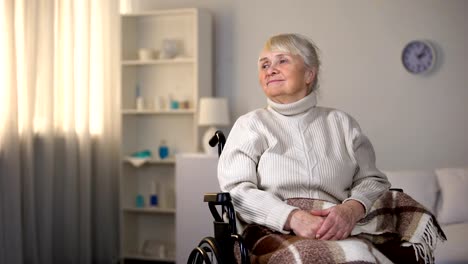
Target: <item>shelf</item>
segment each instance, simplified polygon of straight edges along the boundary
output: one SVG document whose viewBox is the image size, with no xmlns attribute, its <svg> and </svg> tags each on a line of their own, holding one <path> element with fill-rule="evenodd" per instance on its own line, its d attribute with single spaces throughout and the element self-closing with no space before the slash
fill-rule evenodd
<svg viewBox="0 0 468 264">
<path fill-rule="evenodd" d="M 124 258 L 127 259 L 137 260 L 148 261 L 158 261 L 175 263 L 175 259 L 169 258 L 162 258 L 153 256 L 149 256 L 138 254 L 124 254 Z"/>
<path fill-rule="evenodd" d="M 172 15 L 170 16 L 178 15 L 182 15 L 193 14 L 197 12 L 197 9 L 186 8 L 184 9 L 176 9 L 156 10 L 144 11 L 129 13 L 124 13 L 120 15 L 123 17 L 138 17 L 145 16 L 164 15 Z"/>
<path fill-rule="evenodd" d="M 176 198 L 175 187 L 176 153 L 194 152 L 199 149 L 200 130 L 197 121 L 197 104 L 200 98 L 212 96 L 213 62 L 213 26 L 211 14 L 205 10 L 194 8 L 163 10 L 145 10 L 144 4 L 136 13 L 120 14 L 120 57 L 116 62 L 120 70 L 119 90 L 120 106 L 120 151 L 119 196 L 120 236 L 120 258 L 130 260 L 127 262 L 176 262 L 175 250 Z M 160 207 L 150 207 L 145 198 L 145 207 L 137 208 L 136 198 L 139 193 L 146 198 L 151 192 L 153 182 L 157 183 L 161 200 Z M 147 254 L 152 252 L 142 250 L 146 241 L 157 241 L 166 245 L 169 250 L 164 254 Z M 176 40 L 178 44 L 178 52 L 175 58 L 162 57 L 166 39 Z M 144 60 L 139 60 L 139 50 L 144 48 L 153 49 L 155 56 Z M 169 149 L 170 156 L 160 160 L 159 148 L 164 140 Z M 135 88 L 144 99 L 144 107 L 136 108 Z M 152 153 L 144 158 L 132 157 L 134 152 L 148 150 Z M 178 109 L 170 109 L 172 97 L 182 103 Z M 177 262 L 184 263 L 185 259 Z"/>
<path fill-rule="evenodd" d="M 123 211 L 127 213 L 146 214 L 170 214 L 175 215 L 176 210 L 173 208 L 159 208 L 156 207 L 152 208 L 123 208 Z"/>
<path fill-rule="evenodd" d="M 123 115 L 168 115 L 166 114 L 173 115 L 171 114 L 177 115 L 181 115 L 194 114 L 196 111 L 193 109 L 189 109 L 161 110 L 146 110 L 126 109 L 122 109 L 121 111 Z"/>
<path fill-rule="evenodd" d="M 139 167 L 143 165 L 174 165 L 175 163 L 175 158 L 173 157 L 168 157 L 170 158 L 162 159 L 155 159 L 157 158 L 145 159 L 141 158 L 141 161 L 138 162 L 136 167 Z M 121 161 L 124 163 L 126 163 L 130 165 L 135 165 L 130 159 L 132 158 L 127 156 Z"/>
<path fill-rule="evenodd" d="M 144 60 L 136 60 L 138 59 L 132 60 L 123 60 L 122 63 L 123 66 L 141 66 L 148 65 L 169 64 L 176 64 L 189 63 L 193 63 L 195 62 L 194 58 L 175 58 L 173 59 L 164 59 Z"/>
</svg>

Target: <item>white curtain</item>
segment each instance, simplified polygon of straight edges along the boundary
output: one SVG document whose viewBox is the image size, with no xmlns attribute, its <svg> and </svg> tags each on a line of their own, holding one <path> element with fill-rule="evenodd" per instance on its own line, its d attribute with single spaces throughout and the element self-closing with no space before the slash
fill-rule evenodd
<svg viewBox="0 0 468 264">
<path fill-rule="evenodd" d="M 119 121 L 118 74 L 118 0 L 0 0 L 0 263 L 115 263 L 118 257 L 118 213 Z"/>
</svg>

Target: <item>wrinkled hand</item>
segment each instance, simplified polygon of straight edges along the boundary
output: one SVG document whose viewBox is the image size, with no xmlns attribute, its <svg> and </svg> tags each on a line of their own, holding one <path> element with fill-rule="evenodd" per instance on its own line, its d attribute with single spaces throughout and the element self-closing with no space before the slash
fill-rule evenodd
<svg viewBox="0 0 468 264">
<path fill-rule="evenodd" d="M 311 214 L 317 216 L 325 217 L 325 220 L 316 233 L 316 238 L 323 240 L 341 240 L 346 238 L 350 235 L 352 230 L 357 222 L 363 217 L 364 213 L 364 208 L 359 202 L 355 201 L 349 201 L 345 203 L 337 205 L 333 207 L 323 210 L 315 210 L 311 211 Z"/>
<path fill-rule="evenodd" d="M 302 210 L 296 210 L 291 213 L 285 228 L 287 230 L 291 230 L 298 236 L 310 238 L 315 238 L 318 230 L 322 225 L 324 221 L 324 217 L 312 215 L 310 212 Z"/>
</svg>

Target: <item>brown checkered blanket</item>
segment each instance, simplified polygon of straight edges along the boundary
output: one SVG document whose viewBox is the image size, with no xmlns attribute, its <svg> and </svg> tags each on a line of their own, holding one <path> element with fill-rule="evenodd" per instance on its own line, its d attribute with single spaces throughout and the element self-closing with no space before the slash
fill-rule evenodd
<svg viewBox="0 0 468 264">
<path fill-rule="evenodd" d="M 365 218 L 358 222 L 349 238 L 338 241 L 325 241 L 300 237 L 290 234 L 283 234 L 255 224 L 250 224 L 244 229 L 243 236 L 250 253 L 251 263 L 268 263 L 283 264 L 298 263 L 393 263 L 376 248 L 388 241 L 397 239 L 397 243 L 404 247 L 413 248 L 412 256 L 416 255 L 420 263 L 434 263 L 433 251 L 439 241 L 447 240 L 445 235 L 432 214 L 421 205 L 405 193 L 396 191 L 388 191 L 377 200 Z M 319 200 L 298 198 L 287 200 L 287 203 L 306 210 L 329 208 L 335 204 Z"/>
</svg>

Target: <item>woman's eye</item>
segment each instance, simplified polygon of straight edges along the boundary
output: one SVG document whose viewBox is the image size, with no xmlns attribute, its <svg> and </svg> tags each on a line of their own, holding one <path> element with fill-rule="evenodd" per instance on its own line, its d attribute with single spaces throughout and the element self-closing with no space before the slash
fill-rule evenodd
<svg viewBox="0 0 468 264">
<path fill-rule="evenodd" d="M 279 62 L 281 64 L 285 63 L 286 61 L 287 63 L 287 59 L 280 59 Z"/>
<path fill-rule="evenodd" d="M 262 65 L 261 66 L 262 69 L 267 69 L 269 65 L 268 64 L 264 64 Z"/>
</svg>

